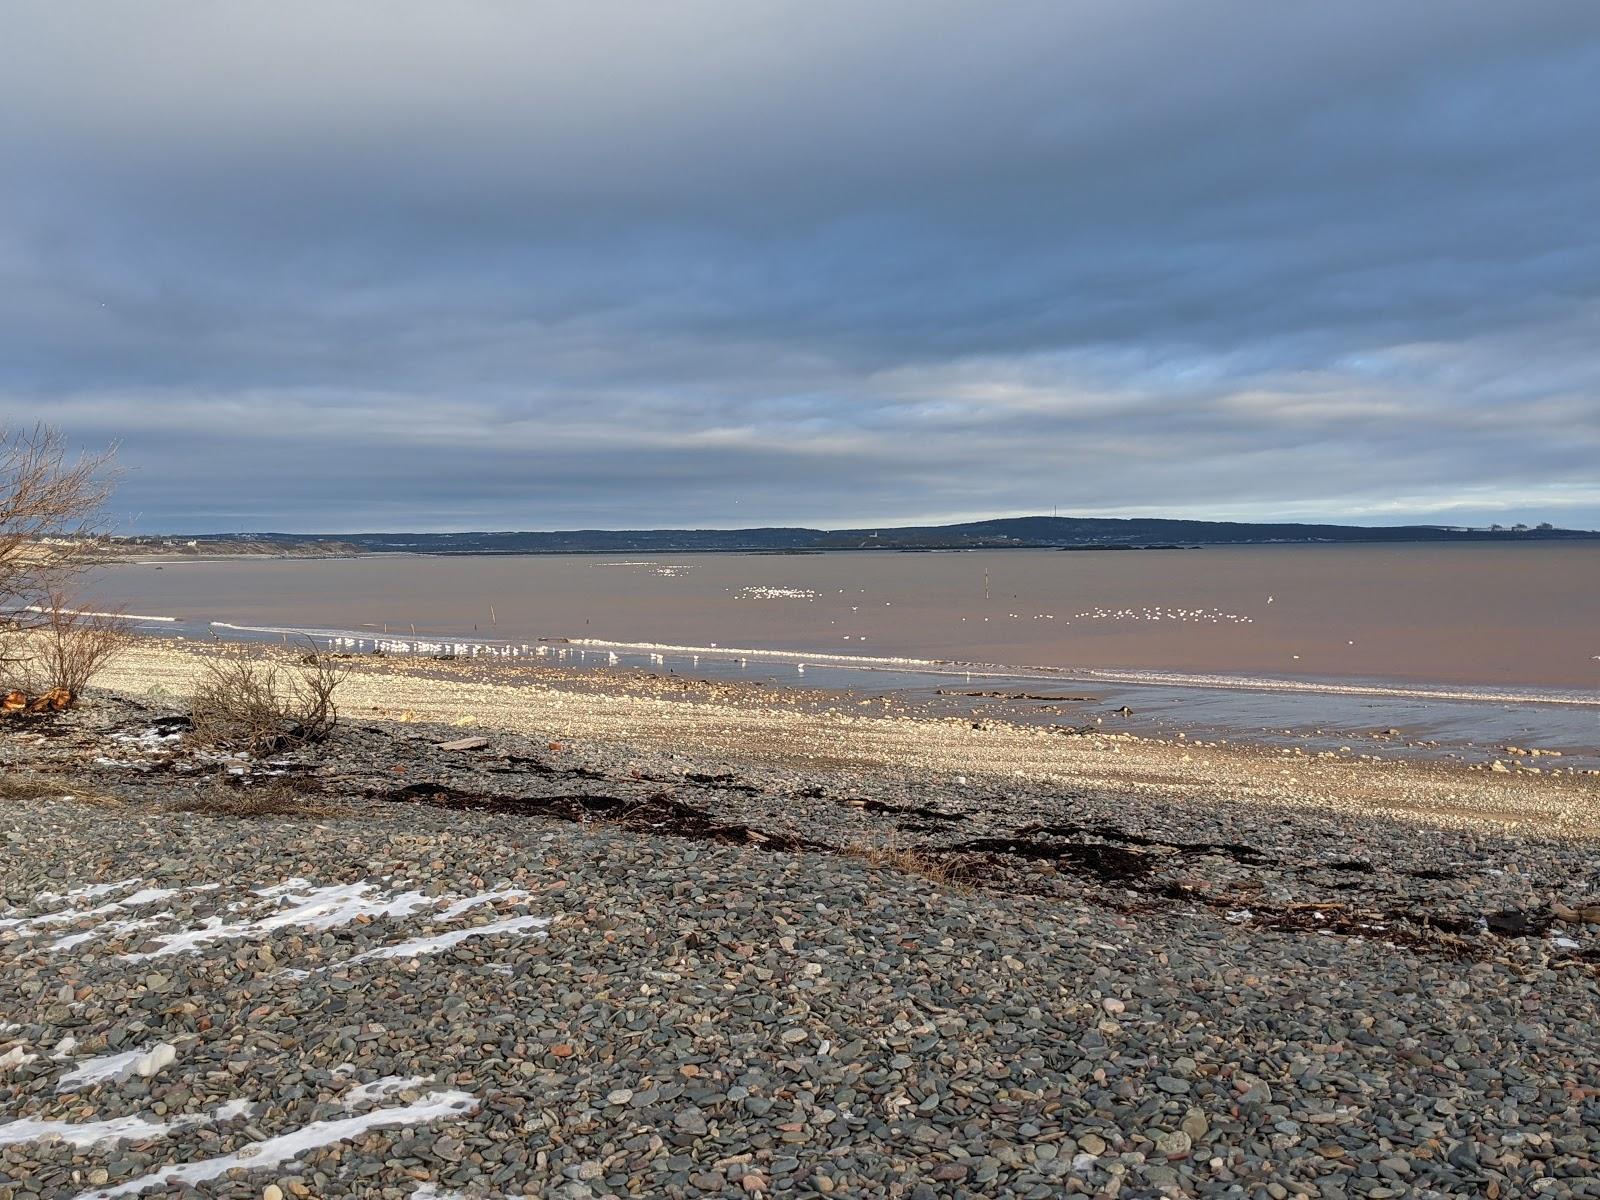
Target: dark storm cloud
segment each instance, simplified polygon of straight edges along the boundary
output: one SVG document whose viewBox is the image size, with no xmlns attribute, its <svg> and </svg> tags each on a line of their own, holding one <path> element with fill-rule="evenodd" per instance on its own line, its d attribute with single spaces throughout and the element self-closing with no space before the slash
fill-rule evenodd
<svg viewBox="0 0 1600 1200">
<path fill-rule="evenodd" d="M 437 528 L 918 520 L 1049 508 L 1077 511 L 1600 522 L 1600 368 L 1591 351 L 1600 318 L 1599 10 L 1587 3 L 1260 4 L 411 4 L 231 8 L 149 0 L 95 10 L 0 2 L 7 33 L 0 50 L 0 419 L 51 418 L 85 441 L 123 440 L 125 521 L 147 528 Z"/>
</svg>

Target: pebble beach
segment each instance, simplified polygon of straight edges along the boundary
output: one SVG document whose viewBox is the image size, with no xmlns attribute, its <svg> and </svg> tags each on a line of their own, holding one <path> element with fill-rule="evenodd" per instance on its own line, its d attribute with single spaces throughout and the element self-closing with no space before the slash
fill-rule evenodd
<svg viewBox="0 0 1600 1200">
<path fill-rule="evenodd" d="M 8 724 L 0 735 L 0 1200 L 129 1196 L 324 1197 L 1081 1196 L 1275 1198 L 1600 1196 L 1600 867 L 1595 850 L 1600 779 L 1531 765 L 1392 762 L 923 717 L 890 704 L 677 679 L 423 661 L 352 659 L 333 741 L 260 762 L 201 752 L 188 740 L 184 700 L 212 648 L 146 639 L 120 658 L 77 712 Z"/>
</svg>

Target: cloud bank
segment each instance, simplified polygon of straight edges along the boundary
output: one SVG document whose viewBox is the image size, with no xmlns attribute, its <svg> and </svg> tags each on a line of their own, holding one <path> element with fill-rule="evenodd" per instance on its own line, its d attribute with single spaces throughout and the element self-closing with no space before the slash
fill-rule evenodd
<svg viewBox="0 0 1600 1200">
<path fill-rule="evenodd" d="M 1257 2 L 885 3 L 378 3 L 235 6 L 144 0 L 95 8 L 0 1 L 0 422 L 48 419 L 87 444 L 121 441 L 123 528 L 195 531 L 889 523 L 1046 511 L 1099 514 L 1600 524 L 1600 158 L 1600 9 L 1588 2 L 1271 5 Z"/>
</svg>

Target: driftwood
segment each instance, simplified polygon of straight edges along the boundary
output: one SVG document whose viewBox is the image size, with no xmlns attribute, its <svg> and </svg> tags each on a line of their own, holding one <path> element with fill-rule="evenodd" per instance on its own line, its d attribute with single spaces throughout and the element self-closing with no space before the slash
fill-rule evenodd
<svg viewBox="0 0 1600 1200">
<path fill-rule="evenodd" d="M 67 688 L 52 688 L 36 696 L 31 696 L 20 690 L 14 690 L 0 697 L 0 712 L 8 715 L 58 713 L 73 707 L 77 697 Z"/>
</svg>

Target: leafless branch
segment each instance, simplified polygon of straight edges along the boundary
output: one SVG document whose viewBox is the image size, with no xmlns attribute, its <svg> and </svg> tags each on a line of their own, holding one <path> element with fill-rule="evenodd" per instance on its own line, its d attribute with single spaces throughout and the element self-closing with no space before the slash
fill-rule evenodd
<svg viewBox="0 0 1600 1200">
<path fill-rule="evenodd" d="M 92 536 L 100 531 L 101 513 L 112 488 L 114 450 L 71 458 L 63 435 L 41 423 L 30 429 L 0 429 L 0 608 L 8 612 L 42 603 L 68 576 L 92 562 Z"/>
<path fill-rule="evenodd" d="M 29 614 L 32 619 L 25 628 L 15 629 L 0 643 L 0 666 L 6 688 L 20 690 L 32 697 L 54 695 L 64 706 L 74 705 L 90 682 L 131 640 L 131 628 L 118 612 L 84 612 L 73 607 L 62 592 L 53 592 Z"/>
<path fill-rule="evenodd" d="M 271 660 L 253 656 L 242 650 L 208 660 L 190 708 L 197 743 L 244 751 L 258 756 L 276 753 L 327 740 L 339 720 L 333 696 L 349 672 L 312 648 L 297 667 L 286 669 Z"/>
</svg>

